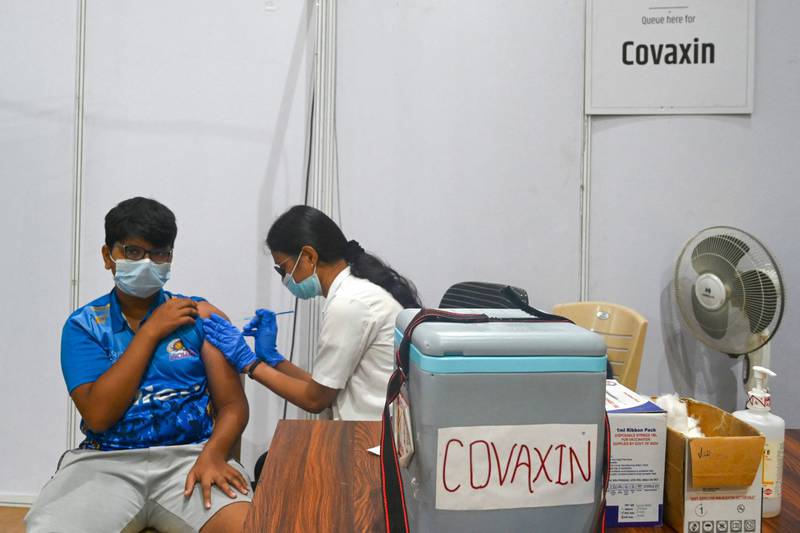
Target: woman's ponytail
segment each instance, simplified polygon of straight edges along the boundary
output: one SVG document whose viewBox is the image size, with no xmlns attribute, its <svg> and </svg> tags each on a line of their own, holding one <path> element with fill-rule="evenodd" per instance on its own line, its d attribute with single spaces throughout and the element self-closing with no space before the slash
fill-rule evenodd
<svg viewBox="0 0 800 533">
<path fill-rule="evenodd" d="M 350 265 L 351 272 L 354 276 L 366 279 L 382 287 L 394 297 L 404 308 L 421 307 L 416 289 L 411 281 L 405 278 L 378 258 L 364 251 L 357 241 L 351 240 L 347 245 L 345 259 Z"/>
<path fill-rule="evenodd" d="M 347 242 L 345 247 L 344 256 L 345 261 L 352 264 L 359 258 L 366 253 L 365 251 L 358 242 L 359 241 L 351 240 Z"/>
</svg>

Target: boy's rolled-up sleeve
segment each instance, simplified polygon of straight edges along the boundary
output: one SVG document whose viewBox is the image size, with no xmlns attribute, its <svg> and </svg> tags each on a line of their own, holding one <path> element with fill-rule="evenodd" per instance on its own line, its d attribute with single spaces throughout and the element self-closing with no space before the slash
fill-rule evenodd
<svg viewBox="0 0 800 533">
<path fill-rule="evenodd" d="M 82 384 L 94 382 L 111 366 L 111 362 L 105 350 L 76 317 L 70 317 L 63 327 L 61 341 L 61 361 L 62 371 L 69 393 Z"/>
</svg>

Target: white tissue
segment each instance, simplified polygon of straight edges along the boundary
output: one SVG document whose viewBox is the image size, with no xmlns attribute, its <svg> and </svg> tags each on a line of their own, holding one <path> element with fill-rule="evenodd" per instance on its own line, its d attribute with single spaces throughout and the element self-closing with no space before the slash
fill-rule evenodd
<svg viewBox="0 0 800 533">
<path fill-rule="evenodd" d="M 698 420 L 694 417 L 690 416 L 687 418 L 688 424 L 688 429 L 683 432 L 686 436 L 690 438 L 701 437 L 705 436 L 701 428 L 700 428 Z"/>
<path fill-rule="evenodd" d="M 688 416 L 686 404 L 680 399 L 678 395 L 673 393 L 659 396 L 654 402 L 667 412 L 667 426 L 682 433 L 689 438 L 704 437 L 703 433 L 696 418 Z"/>
</svg>

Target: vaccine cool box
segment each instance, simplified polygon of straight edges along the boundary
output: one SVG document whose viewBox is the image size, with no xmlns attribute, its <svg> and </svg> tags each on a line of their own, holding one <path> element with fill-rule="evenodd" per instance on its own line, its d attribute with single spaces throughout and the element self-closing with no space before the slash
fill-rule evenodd
<svg viewBox="0 0 800 533">
<path fill-rule="evenodd" d="M 401 417 L 407 423 L 413 451 L 401 459 L 406 506 L 413 531 L 568 531 L 572 532 L 591 531 L 598 519 L 603 477 L 605 442 L 606 345 L 600 336 L 567 322 L 540 321 L 536 322 L 493 322 L 473 324 L 426 322 L 415 328 L 411 340 L 407 388 L 402 398 L 409 408 Z M 481 313 L 500 318 L 532 318 L 521 310 L 447 310 L 456 312 Z M 399 314 L 396 324 L 396 344 L 418 310 L 408 309 Z"/>
</svg>

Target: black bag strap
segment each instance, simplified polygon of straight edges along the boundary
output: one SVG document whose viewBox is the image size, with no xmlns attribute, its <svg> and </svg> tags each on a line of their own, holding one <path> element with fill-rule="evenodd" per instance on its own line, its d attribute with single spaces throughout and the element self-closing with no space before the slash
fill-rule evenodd
<svg viewBox="0 0 800 533">
<path fill-rule="evenodd" d="M 502 295 L 517 306 L 518 308 L 531 315 L 542 320 L 559 321 L 563 321 L 573 323 L 570 319 L 557 315 L 544 312 L 531 306 L 523 300 L 511 286 L 507 286 L 500 290 Z"/>
<path fill-rule="evenodd" d="M 401 369 L 397 368 L 390 378 L 387 391 L 387 397 L 382 418 L 381 442 L 380 451 L 382 488 L 385 524 L 387 533 L 409 533 L 409 528 L 402 481 L 390 419 L 390 406 L 400 392 L 405 377 Z"/>
</svg>

